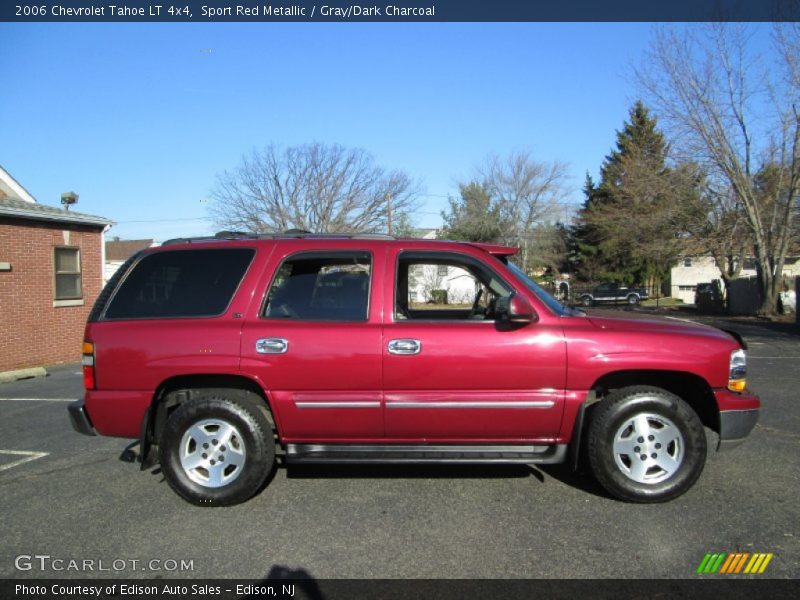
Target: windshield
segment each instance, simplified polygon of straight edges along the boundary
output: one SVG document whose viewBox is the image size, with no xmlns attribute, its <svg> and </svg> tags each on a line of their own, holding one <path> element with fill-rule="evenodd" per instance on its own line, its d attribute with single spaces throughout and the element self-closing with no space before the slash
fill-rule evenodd
<svg viewBox="0 0 800 600">
<path fill-rule="evenodd" d="M 530 278 L 516 265 L 508 260 L 504 261 L 509 268 L 526 286 L 530 290 L 555 313 L 560 316 L 566 316 L 580 314 L 580 311 L 573 310 L 567 307 L 562 304 Z"/>
</svg>

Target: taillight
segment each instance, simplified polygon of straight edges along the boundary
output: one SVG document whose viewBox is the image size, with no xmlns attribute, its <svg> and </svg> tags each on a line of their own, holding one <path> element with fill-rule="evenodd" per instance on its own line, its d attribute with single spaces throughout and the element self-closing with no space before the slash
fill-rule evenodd
<svg viewBox="0 0 800 600">
<path fill-rule="evenodd" d="M 94 344 L 91 342 L 84 341 L 82 345 L 82 360 L 83 380 L 84 388 L 88 390 L 94 390 L 96 386 L 95 375 L 95 367 Z"/>
</svg>

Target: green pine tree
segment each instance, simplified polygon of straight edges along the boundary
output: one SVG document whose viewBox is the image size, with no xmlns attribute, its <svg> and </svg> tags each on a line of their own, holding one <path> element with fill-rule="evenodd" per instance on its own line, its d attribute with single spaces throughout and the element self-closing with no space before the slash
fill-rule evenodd
<svg viewBox="0 0 800 600">
<path fill-rule="evenodd" d="M 634 282 L 656 284 L 665 277 L 681 248 L 681 236 L 688 228 L 689 220 L 697 218 L 700 204 L 698 189 L 701 177 L 688 164 L 672 168 L 668 164 L 669 147 L 663 134 L 657 127 L 657 122 L 641 101 L 637 101 L 629 112 L 629 119 L 617 134 L 616 146 L 602 163 L 600 181 L 596 186 L 588 176 L 584 191 L 586 199 L 572 230 L 578 271 L 584 278 L 595 280 L 612 280 L 630 284 Z"/>
<path fill-rule="evenodd" d="M 504 222 L 500 205 L 493 199 L 486 184 L 474 182 L 459 185 L 460 198 L 449 198 L 449 211 L 442 213 L 444 227 L 441 233 L 442 238 L 478 242 L 495 242 L 499 240 L 504 230 Z"/>
</svg>

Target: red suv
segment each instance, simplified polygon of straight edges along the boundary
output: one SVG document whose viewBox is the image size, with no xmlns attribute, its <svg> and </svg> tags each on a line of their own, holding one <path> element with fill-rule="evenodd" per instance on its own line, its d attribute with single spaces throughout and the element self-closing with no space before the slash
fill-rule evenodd
<svg viewBox="0 0 800 600">
<path fill-rule="evenodd" d="M 596 479 L 612 495 L 629 501 L 654 502 L 675 498 L 694 484 L 707 458 L 705 426 L 718 432 L 721 447 L 742 442 L 757 422 L 760 403 L 745 387 L 746 360 L 743 341 L 735 334 L 679 320 L 601 318 L 561 306 L 511 261 L 516 249 L 500 245 L 400 239 L 377 236 L 328 236 L 304 234 L 246 236 L 227 234 L 221 237 L 174 240 L 131 257 L 104 289 L 87 322 L 83 347 L 85 397 L 68 407 L 77 432 L 140 439 L 143 468 L 157 459 L 170 486 L 190 503 L 228 506 L 248 499 L 264 484 L 280 453 L 286 463 L 577 463 L 583 449 Z"/>
</svg>

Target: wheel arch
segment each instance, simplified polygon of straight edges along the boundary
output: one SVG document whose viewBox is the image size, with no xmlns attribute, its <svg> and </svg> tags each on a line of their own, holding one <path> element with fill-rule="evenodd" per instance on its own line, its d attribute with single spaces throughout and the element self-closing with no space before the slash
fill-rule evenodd
<svg viewBox="0 0 800 600">
<path fill-rule="evenodd" d="M 719 433 L 719 412 L 713 390 L 706 380 L 700 376 L 689 372 L 681 371 L 641 370 L 624 370 L 605 374 L 595 381 L 591 387 L 599 401 L 613 390 L 625 387 L 645 385 L 661 388 L 678 396 L 691 406 L 700 419 L 703 425 Z"/>
<path fill-rule="evenodd" d="M 150 448 L 159 439 L 170 414 L 177 406 L 190 399 L 199 390 L 218 389 L 233 390 L 257 399 L 258 403 L 264 407 L 266 417 L 277 433 L 279 425 L 268 395 L 261 385 L 256 381 L 243 375 L 221 374 L 192 374 L 175 376 L 161 382 L 154 393 L 152 402 L 144 417 L 140 442 L 141 446 L 142 468 L 147 468 Z"/>
</svg>

